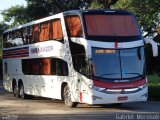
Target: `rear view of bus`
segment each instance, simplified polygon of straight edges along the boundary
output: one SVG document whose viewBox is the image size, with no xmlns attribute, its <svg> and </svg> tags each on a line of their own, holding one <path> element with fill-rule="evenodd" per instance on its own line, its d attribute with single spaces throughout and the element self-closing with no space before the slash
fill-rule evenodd
<svg viewBox="0 0 160 120">
<path fill-rule="evenodd" d="M 145 75 L 145 64 L 144 47 L 144 43 L 142 39 L 141 33 L 134 15 L 131 14 L 125 11 L 105 10 L 107 11 L 84 11 L 78 16 L 82 16 L 79 18 L 75 18 L 75 22 L 81 19 L 83 38 L 79 38 L 79 36 L 70 37 L 71 41 L 70 42 L 73 61 L 76 70 L 80 73 L 79 78 L 80 87 L 81 91 L 79 96 L 80 102 L 84 103 L 95 104 L 109 104 L 129 102 L 138 101 L 146 101 L 148 89 L 147 84 L 147 79 Z M 75 24 L 76 31 L 80 27 Z"/>
</svg>

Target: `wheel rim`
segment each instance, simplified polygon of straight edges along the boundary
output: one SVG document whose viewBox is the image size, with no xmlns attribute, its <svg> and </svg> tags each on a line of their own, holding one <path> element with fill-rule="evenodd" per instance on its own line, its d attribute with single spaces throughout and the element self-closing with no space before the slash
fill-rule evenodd
<svg viewBox="0 0 160 120">
<path fill-rule="evenodd" d="M 18 97 L 18 94 L 17 85 L 14 85 L 13 93 L 15 97 Z"/>
<path fill-rule="evenodd" d="M 71 97 L 71 92 L 68 86 L 67 85 L 64 89 L 64 101 L 67 106 L 71 106 L 72 102 Z"/>
<path fill-rule="evenodd" d="M 24 89 L 22 84 L 20 87 L 20 97 L 23 98 L 24 98 Z"/>
</svg>

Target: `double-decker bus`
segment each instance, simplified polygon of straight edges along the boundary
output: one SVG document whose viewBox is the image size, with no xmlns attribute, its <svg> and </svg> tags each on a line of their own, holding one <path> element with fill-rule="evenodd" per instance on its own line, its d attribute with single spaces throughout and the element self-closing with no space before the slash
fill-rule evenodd
<svg viewBox="0 0 160 120">
<path fill-rule="evenodd" d="M 78 103 L 85 103 L 93 105 L 96 104 L 119 104 L 127 102 L 146 101 L 148 93 L 147 80 L 145 70 L 144 39 L 143 41 L 141 33 L 134 15 L 126 11 L 116 10 L 71 10 L 41 19 L 4 31 L 3 38 L 3 84 L 5 89 L 11 92 L 13 92 L 14 96 L 22 98 L 27 98 L 31 96 L 39 96 L 63 100 L 66 105 L 70 107 L 76 107 Z"/>
</svg>

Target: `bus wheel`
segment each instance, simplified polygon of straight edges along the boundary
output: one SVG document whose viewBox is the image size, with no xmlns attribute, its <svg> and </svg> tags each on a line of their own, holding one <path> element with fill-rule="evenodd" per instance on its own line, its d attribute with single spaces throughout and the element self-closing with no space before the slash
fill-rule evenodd
<svg viewBox="0 0 160 120">
<path fill-rule="evenodd" d="M 19 94 L 19 90 L 17 85 L 15 85 L 17 84 L 13 85 L 13 93 L 14 97 L 19 98 L 20 97 Z"/>
<path fill-rule="evenodd" d="M 72 102 L 71 97 L 71 93 L 70 89 L 68 85 L 67 84 L 64 88 L 63 95 L 65 105 L 69 107 L 76 107 L 78 103 L 76 102 Z"/>
<path fill-rule="evenodd" d="M 20 84 L 19 90 L 19 94 L 20 98 L 25 99 L 26 99 L 26 94 L 24 92 L 24 88 L 23 84 L 24 83 Z"/>
</svg>

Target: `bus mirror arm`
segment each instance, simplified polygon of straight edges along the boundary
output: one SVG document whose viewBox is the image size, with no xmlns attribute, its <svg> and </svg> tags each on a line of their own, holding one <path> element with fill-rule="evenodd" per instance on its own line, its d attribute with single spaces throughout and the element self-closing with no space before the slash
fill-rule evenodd
<svg viewBox="0 0 160 120">
<path fill-rule="evenodd" d="M 144 38 L 144 40 L 146 43 L 150 43 L 152 47 L 152 52 L 154 57 L 157 57 L 158 55 L 158 46 L 160 46 L 160 43 L 158 43 L 154 41 L 150 38 Z"/>
</svg>

